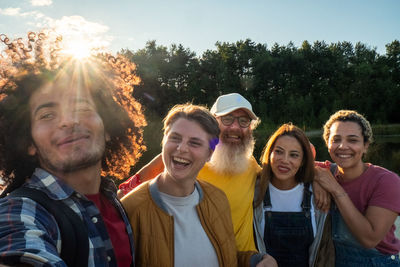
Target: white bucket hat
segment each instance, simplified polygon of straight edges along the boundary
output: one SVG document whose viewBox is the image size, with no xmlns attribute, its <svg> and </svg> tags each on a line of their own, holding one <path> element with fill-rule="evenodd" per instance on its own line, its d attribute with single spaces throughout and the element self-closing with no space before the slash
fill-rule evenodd
<svg viewBox="0 0 400 267">
<path fill-rule="evenodd" d="M 218 117 L 219 116 L 223 116 L 235 110 L 239 109 L 243 109 L 247 112 L 251 119 L 256 120 L 257 120 L 257 116 L 253 113 L 252 107 L 249 101 L 248 101 L 241 95 L 237 93 L 229 93 L 231 94 L 222 95 L 218 97 L 216 101 L 213 105 L 210 110 L 211 113 Z"/>
</svg>

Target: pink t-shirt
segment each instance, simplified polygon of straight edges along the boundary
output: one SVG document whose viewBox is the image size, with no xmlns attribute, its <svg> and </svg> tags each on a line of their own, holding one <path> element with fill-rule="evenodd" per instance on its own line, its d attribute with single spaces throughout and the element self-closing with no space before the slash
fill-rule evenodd
<svg viewBox="0 0 400 267">
<path fill-rule="evenodd" d="M 396 174 L 384 168 L 372 164 L 368 164 L 368 169 L 358 178 L 349 182 L 339 182 L 349 196 L 356 208 L 364 215 L 368 206 L 375 206 L 384 208 L 400 214 L 400 177 Z M 397 254 L 400 250 L 400 240 L 395 237 L 394 232 L 396 228 L 393 224 L 390 230 L 385 237 L 376 247 L 377 250 L 385 254 Z"/>
</svg>

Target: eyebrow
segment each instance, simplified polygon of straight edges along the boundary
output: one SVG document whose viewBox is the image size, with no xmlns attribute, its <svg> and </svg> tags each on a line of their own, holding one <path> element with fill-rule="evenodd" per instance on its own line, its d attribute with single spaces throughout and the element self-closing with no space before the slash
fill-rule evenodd
<svg viewBox="0 0 400 267">
<path fill-rule="evenodd" d="M 204 142 L 204 140 L 200 138 L 196 137 L 191 137 L 190 136 L 189 141 L 195 141 Z M 181 137 L 183 136 L 177 132 L 172 132 L 169 134 L 170 136 L 173 135 Z"/>
<path fill-rule="evenodd" d="M 172 131 L 168 134 L 171 135 L 176 135 L 181 136 L 179 133 Z"/>
<path fill-rule="evenodd" d="M 345 137 L 353 137 L 362 138 L 362 136 L 356 135 L 349 135 Z"/>
<path fill-rule="evenodd" d="M 33 115 L 35 116 L 38 112 L 39 111 L 44 108 L 49 108 L 57 106 L 58 105 L 54 102 L 47 102 L 49 103 L 45 103 L 38 106 L 35 110 Z"/>
<path fill-rule="evenodd" d="M 202 142 L 203 144 L 204 140 L 196 137 L 193 137 L 189 139 L 192 141 L 195 141 Z"/>
<path fill-rule="evenodd" d="M 33 115 L 35 116 L 38 112 L 39 111 L 44 108 L 50 108 L 54 107 L 58 105 L 56 102 L 48 102 L 43 104 L 42 104 L 38 106 L 35 110 Z M 77 103 L 85 103 L 92 104 L 91 102 L 86 99 L 82 98 L 76 98 L 74 101 Z"/>
<path fill-rule="evenodd" d="M 352 134 L 350 135 L 343 136 L 347 138 L 350 137 L 354 137 L 361 138 L 363 137 L 358 135 Z M 340 135 L 335 135 L 332 137 L 343 137 Z"/>
<path fill-rule="evenodd" d="M 295 152 L 300 153 L 300 151 L 298 150 L 289 150 L 289 152 Z M 284 148 L 278 145 L 274 148 L 280 148 L 282 150 L 286 150 Z"/>
</svg>

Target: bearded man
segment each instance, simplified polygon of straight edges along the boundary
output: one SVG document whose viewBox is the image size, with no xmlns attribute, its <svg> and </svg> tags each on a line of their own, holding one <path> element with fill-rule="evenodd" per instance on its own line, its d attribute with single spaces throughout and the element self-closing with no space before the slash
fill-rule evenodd
<svg viewBox="0 0 400 267">
<path fill-rule="evenodd" d="M 255 141 L 253 135 L 253 131 L 259 123 L 259 120 L 253 111 L 250 103 L 242 96 L 236 93 L 223 95 L 218 98 L 210 110 L 217 120 L 221 131 L 219 143 L 209 163 L 205 165 L 199 174 L 199 179 L 204 180 L 223 190 L 229 200 L 237 245 L 239 250 L 256 250 L 253 235 L 253 208 L 252 204 L 254 196 L 256 178 L 260 168 L 253 156 L 253 153 Z"/>
<path fill-rule="evenodd" d="M 210 111 L 217 119 L 221 132 L 219 138 L 219 142 L 210 161 L 203 167 L 198 176 L 198 179 L 206 181 L 223 190 L 227 196 L 230 204 L 236 242 L 239 251 L 256 250 L 253 234 L 253 201 L 257 174 L 261 169 L 257 163 L 253 156 L 253 151 L 255 142 L 252 133 L 260 121 L 253 111 L 250 103 L 244 97 L 237 93 L 232 93 L 218 97 Z M 142 181 L 150 179 L 154 177 L 162 171 L 164 167 L 160 156 L 158 156 L 119 187 L 120 191 L 119 196 L 125 194 Z"/>
</svg>

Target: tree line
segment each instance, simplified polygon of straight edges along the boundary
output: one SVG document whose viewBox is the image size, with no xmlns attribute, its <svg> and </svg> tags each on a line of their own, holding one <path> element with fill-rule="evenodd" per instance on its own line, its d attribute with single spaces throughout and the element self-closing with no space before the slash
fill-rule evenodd
<svg viewBox="0 0 400 267">
<path fill-rule="evenodd" d="M 376 49 L 361 43 L 340 42 L 329 44 L 318 41 L 311 44 L 305 40 L 301 47 L 295 47 L 292 42 L 285 46 L 274 44 L 269 50 L 265 44 L 259 44 L 248 39 L 234 43 L 216 43 L 216 49 L 206 51 L 199 57 L 190 49 L 174 44 L 169 47 L 157 45 L 155 41 L 148 41 L 145 48 L 134 51 L 123 49 L 122 53 L 137 65 L 137 74 L 142 80 L 135 90 L 135 97 L 145 106 L 146 112 L 163 117 L 169 108 L 175 104 L 191 101 L 197 104 L 211 105 L 219 95 L 232 92 L 239 92 L 252 103 L 256 114 L 261 118 L 265 125 L 276 125 L 289 120 L 303 128 L 320 128 L 332 113 L 339 109 L 354 109 L 365 115 L 373 123 L 383 124 L 390 123 L 398 123 L 400 119 L 400 42 L 396 40 L 386 45 L 386 55 L 377 54 Z"/>
<path fill-rule="evenodd" d="M 174 104 L 189 102 L 211 106 L 219 95 L 234 92 L 240 93 L 250 101 L 256 114 L 260 117 L 262 122 L 254 134 L 257 140 L 255 154 L 257 159 L 269 135 L 283 122 L 292 122 L 305 130 L 320 129 L 331 114 L 340 109 L 354 109 L 366 116 L 373 125 L 400 123 L 400 42 L 395 40 L 386 45 L 386 53 L 382 55 L 377 53 L 375 48 L 371 48 L 362 43 L 341 42 L 329 44 L 318 41 L 311 44 L 305 40 L 300 47 L 296 47 L 291 43 L 284 45 L 275 44 L 269 49 L 266 44 L 259 44 L 248 39 L 234 43 L 216 43 L 216 49 L 205 51 L 200 57 L 188 48 L 174 44 L 169 47 L 157 45 L 155 41 L 148 41 L 145 48 L 134 51 L 125 48 L 120 52 L 137 65 L 137 74 L 141 79 L 141 83 L 135 87 L 134 96 L 143 104 L 148 124 L 144 132 L 144 137 L 148 150 L 134 168 L 138 169 L 153 158 L 159 152 L 162 135 L 162 119 Z M 323 159 L 329 159 L 326 149 L 321 140 L 313 140 L 318 143 L 317 154 Z M 400 166 L 388 165 L 400 158 L 400 152 L 385 160 L 385 166 L 394 170 L 400 171 Z M 400 145 L 391 143 L 389 145 Z"/>
</svg>

